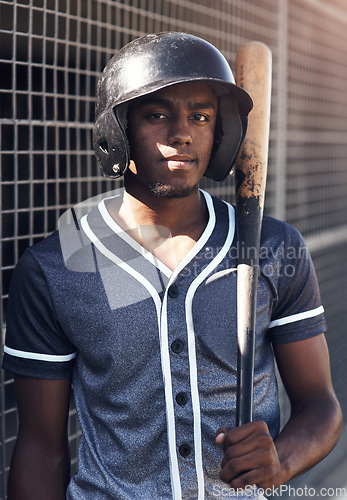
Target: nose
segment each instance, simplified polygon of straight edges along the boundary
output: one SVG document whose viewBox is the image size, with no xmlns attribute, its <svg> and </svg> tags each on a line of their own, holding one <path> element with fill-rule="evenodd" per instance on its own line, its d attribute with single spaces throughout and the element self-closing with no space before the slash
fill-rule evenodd
<svg viewBox="0 0 347 500">
<path fill-rule="evenodd" d="M 168 141 L 170 145 L 179 144 L 190 144 L 192 141 L 191 129 L 191 125 L 190 121 L 187 117 L 183 116 L 177 116 L 170 119 L 170 125 L 168 133 Z"/>
</svg>

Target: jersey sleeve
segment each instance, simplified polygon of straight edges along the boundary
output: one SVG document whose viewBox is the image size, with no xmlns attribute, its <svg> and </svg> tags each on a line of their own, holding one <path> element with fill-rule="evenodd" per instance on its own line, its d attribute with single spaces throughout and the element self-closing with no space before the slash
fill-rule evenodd
<svg viewBox="0 0 347 500">
<path fill-rule="evenodd" d="M 313 263 L 307 247 L 301 234 L 290 225 L 285 224 L 285 239 L 278 283 L 278 295 L 269 326 L 269 333 L 273 344 L 303 340 L 325 332 L 326 325 L 317 278 Z"/>
<path fill-rule="evenodd" d="M 76 357 L 74 346 L 69 342 L 61 328 L 56 314 L 50 288 L 43 270 L 33 255 L 31 249 L 27 249 L 15 268 L 11 283 L 7 311 L 7 327 L 3 361 L 3 368 L 16 374 L 31 377 L 49 379 L 60 379 L 71 376 L 75 355 Z"/>
</svg>

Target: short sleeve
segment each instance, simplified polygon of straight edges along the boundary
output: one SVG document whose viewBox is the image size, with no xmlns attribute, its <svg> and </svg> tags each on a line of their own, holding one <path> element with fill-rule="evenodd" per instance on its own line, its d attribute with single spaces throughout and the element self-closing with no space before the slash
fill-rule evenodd
<svg viewBox="0 0 347 500">
<path fill-rule="evenodd" d="M 269 326 L 269 333 L 273 343 L 283 343 L 301 340 L 326 332 L 326 324 L 324 316 L 324 309 L 322 305 L 317 278 L 313 263 L 307 247 L 301 234 L 291 226 L 285 223 L 285 237 L 278 283 L 278 299 Z"/>
<path fill-rule="evenodd" d="M 75 355 L 74 346 L 69 342 L 61 328 L 56 314 L 50 288 L 43 270 L 35 258 L 31 249 L 27 249 L 15 268 L 11 283 L 7 311 L 7 327 L 3 363 L 4 369 L 17 374 L 31 377 L 51 379 L 60 379 L 71 376 Z"/>
</svg>

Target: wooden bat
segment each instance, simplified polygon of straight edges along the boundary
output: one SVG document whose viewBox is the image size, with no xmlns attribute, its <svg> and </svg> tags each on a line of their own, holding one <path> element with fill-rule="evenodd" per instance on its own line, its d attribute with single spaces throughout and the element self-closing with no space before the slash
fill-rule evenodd
<svg viewBox="0 0 347 500">
<path fill-rule="evenodd" d="M 238 239 L 237 296 L 238 373 L 237 402 L 237 425 L 242 425 L 252 421 L 253 405 L 253 389 L 255 346 L 256 312 L 259 268 L 259 258 L 260 238 L 263 214 L 267 169 L 270 121 L 272 58 L 270 49 L 264 44 L 260 42 L 252 41 L 240 47 L 237 54 L 236 65 L 236 83 L 247 91 L 253 99 L 254 106 L 249 116 L 247 133 L 237 161 L 235 170 L 236 178 L 236 223 Z"/>
</svg>

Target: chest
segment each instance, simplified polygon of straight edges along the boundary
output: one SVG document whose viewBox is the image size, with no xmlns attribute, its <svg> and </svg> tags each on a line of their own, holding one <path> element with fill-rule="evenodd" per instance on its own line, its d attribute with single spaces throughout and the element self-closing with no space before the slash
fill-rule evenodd
<svg viewBox="0 0 347 500">
<path fill-rule="evenodd" d="M 176 269 L 179 264 L 193 249 L 204 228 L 196 228 L 194 233 L 190 234 L 179 234 L 172 236 L 167 228 L 159 226 L 141 226 L 136 229 L 127 231 L 127 234 L 139 245 L 138 249 L 141 249 L 152 254 L 154 259 L 164 264 L 169 269 L 172 271 Z"/>
<path fill-rule="evenodd" d="M 110 264 L 104 269 L 101 265 L 98 271 L 85 273 L 68 272 L 63 286 L 55 291 L 55 301 L 58 319 L 65 334 L 76 347 L 77 351 L 95 364 L 104 363 L 107 356 L 111 356 L 117 363 L 120 368 L 131 360 L 132 365 L 145 365 L 151 357 L 160 356 L 160 346 L 164 341 L 169 349 L 178 339 L 184 348 L 178 357 L 170 350 L 170 354 L 175 359 L 187 358 L 189 337 L 194 339 L 196 348 L 201 359 L 219 358 L 231 366 L 235 366 L 237 349 L 236 344 L 236 269 L 221 265 L 195 288 L 194 284 L 205 265 L 198 257 L 182 270 L 172 284 L 155 265 L 148 263 L 145 271 L 132 276 L 118 266 Z M 258 305 L 258 321 L 259 343 L 264 336 L 272 312 L 268 308 L 270 292 L 265 282 L 261 281 Z"/>
</svg>

